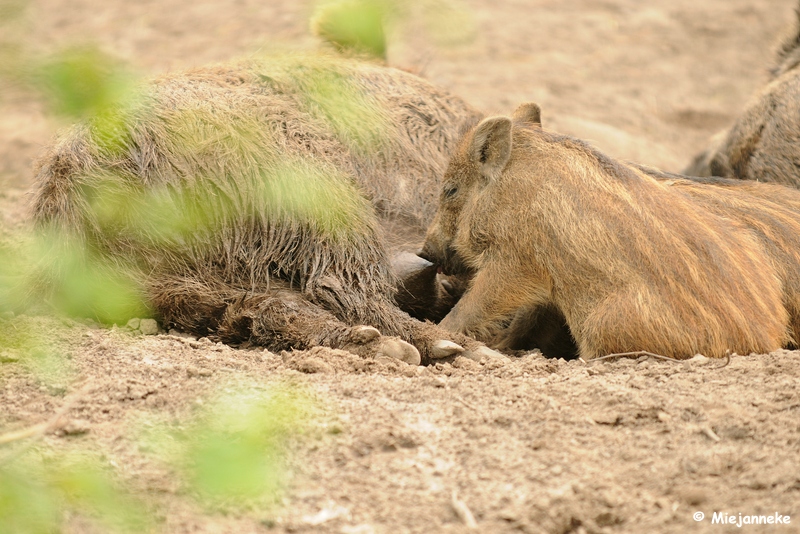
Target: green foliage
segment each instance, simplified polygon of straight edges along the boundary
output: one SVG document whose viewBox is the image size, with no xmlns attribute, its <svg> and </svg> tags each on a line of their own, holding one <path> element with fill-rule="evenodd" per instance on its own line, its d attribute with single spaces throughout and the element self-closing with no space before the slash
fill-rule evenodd
<svg viewBox="0 0 800 534">
<path fill-rule="evenodd" d="M 60 518 L 58 507 L 58 497 L 55 491 L 38 481 L 34 481 L 30 471 L 25 472 L 9 467 L 0 467 L 0 522 L 7 534 L 49 534 L 56 531 Z"/>
<path fill-rule="evenodd" d="M 372 0 L 350 0 L 348 1 L 330 1 L 321 3 L 318 7 L 312 22 L 312 27 L 315 32 L 341 50 L 347 50 L 386 60 L 386 37 L 384 31 L 384 24 L 388 15 L 387 2 Z"/>
<path fill-rule="evenodd" d="M 267 172 L 260 184 L 256 198 L 263 211 L 268 214 L 278 214 L 288 221 L 304 222 L 315 228 L 319 234 L 337 238 L 346 239 L 355 226 L 361 226 L 364 222 L 365 214 L 369 213 L 370 206 L 361 194 L 351 185 L 346 177 L 340 176 L 338 170 L 323 167 L 299 158 L 287 158 Z"/>
<path fill-rule="evenodd" d="M 110 474 L 95 461 L 75 455 L 58 455 L 45 460 L 29 452 L 16 459 L 12 466 L 0 463 L 0 525 L 4 534 L 48 534 L 59 531 L 66 510 L 84 516 L 107 532 L 130 533 L 146 532 L 150 530 L 149 522 L 141 504 L 115 485 Z"/>
<path fill-rule="evenodd" d="M 23 252 L 24 246 L 22 236 L 17 235 L 14 240 L 8 239 L 0 239 L 0 255 L 3 259 L 0 263 L 0 312 L 6 313 L 20 310 L 25 304 L 29 297 L 23 285 L 22 279 L 30 270 L 30 266 Z M 0 337 L 0 347 L 4 346 L 2 337 Z"/>
<path fill-rule="evenodd" d="M 54 305 L 69 315 L 92 309 L 99 320 L 119 322 L 126 313 L 144 313 L 132 266 L 145 255 L 184 254 L 189 249 L 200 255 L 219 239 L 218 234 L 230 228 L 247 228 L 256 220 L 275 227 L 282 225 L 301 225 L 332 240 L 347 240 L 354 230 L 361 232 L 370 213 L 369 203 L 338 169 L 309 160 L 286 155 L 258 165 L 256 169 L 240 168 L 239 173 L 252 175 L 245 180 L 235 174 L 218 177 L 195 175 L 191 183 L 143 187 L 132 184 L 123 177 L 100 174 L 89 179 L 81 194 L 86 200 L 89 225 L 100 233 L 96 238 L 104 249 L 116 249 L 119 259 L 113 263 L 107 258 L 82 246 L 71 246 L 69 237 L 62 235 L 44 241 L 41 252 L 42 257 L 58 252 L 60 272 L 47 271 L 43 276 L 56 281 L 58 290 Z"/>
<path fill-rule="evenodd" d="M 211 507 L 225 509 L 246 507 L 256 501 L 264 503 L 274 502 L 286 480 L 285 464 L 287 447 L 304 429 L 314 408 L 313 402 L 294 386 L 274 385 L 267 389 L 255 384 L 246 388 L 226 392 L 200 410 L 193 418 L 178 429 L 151 428 L 147 433 L 147 439 L 160 456 L 183 473 L 184 479 L 191 490 Z"/>
<path fill-rule="evenodd" d="M 33 85 L 42 92 L 53 113 L 70 120 L 91 119 L 93 137 L 100 147 L 107 150 L 119 149 L 126 119 L 126 112 L 136 100 L 135 77 L 116 60 L 94 47 L 74 47 L 62 50 L 46 60 L 34 66 Z"/>
<path fill-rule="evenodd" d="M 311 73 L 304 88 L 303 97 L 309 107 L 328 123 L 341 139 L 355 150 L 364 153 L 374 152 L 379 146 L 388 125 L 380 110 L 373 104 L 365 100 L 358 89 L 345 76 L 322 69 Z"/>
<path fill-rule="evenodd" d="M 104 323 L 110 324 L 115 322 L 124 323 L 131 317 L 148 316 L 148 310 L 143 301 L 143 294 L 135 278 L 133 269 L 120 262 L 113 262 L 103 255 L 87 247 L 81 242 L 58 233 L 37 235 L 34 259 L 42 258 L 42 262 L 47 262 L 54 250 L 58 250 L 58 265 L 42 275 L 53 287 L 51 304 L 55 309 L 68 316 L 83 317 L 93 317 Z"/>
<path fill-rule="evenodd" d="M 25 316 L 0 320 L 0 366 L 13 363 L 26 369 L 34 375 L 40 384 L 46 386 L 50 385 L 56 386 L 60 389 L 74 377 L 74 370 L 69 361 L 62 356 L 58 351 L 52 349 L 45 340 L 46 335 L 51 336 L 55 333 L 51 327 L 45 334 L 41 325 L 35 319 Z M 0 387 L 3 387 L 3 376 L 0 374 Z"/>
<path fill-rule="evenodd" d="M 74 47 L 60 51 L 40 64 L 37 82 L 47 97 L 53 112 L 71 119 L 82 119 L 103 116 L 127 101 L 132 91 L 133 77 L 123 69 L 117 61 L 93 47 Z"/>
<path fill-rule="evenodd" d="M 475 36 L 475 21 L 459 0 L 318 0 L 311 21 L 312 31 L 341 51 L 374 57 L 383 60 L 387 60 L 388 34 L 394 27 L 409 26 L 416 35 L 422 27 L 437 45 L 448 46 L 470 42 Z"/>
<path fill-rule="evenodd" d="M 149 312 L 132 266 L 119 261 L 114 261 L 92 249 L 84 240 L 63 229 L 52 228 L 23 236 L 19 236 L 15 245 L 0 246 L 4 251 L 5 260 L 0 267 L 0 310 L 20 310 L 45 295 L 51 308 L 67 316 L 80 317 L 92 317 L 104 323 L 124 323 L 131 317 L 147 316 Z"/>
<path fill-rule="evenodd" d="M 295 53 L 279 57 L 267 57 L 271 68 L 261 77 L 265 84 L 278 84 L 278 89 L 298 94 L 302 109 L 327 125 L 339 140 L 355 152 L 363 154 L 373 154 L 381 149 L 381 142 L 385 139 L 387 128 L 395 126 L 389 124 L 385 114 L 350 77 L 347 69 L 337 69 L 336 62 L 324 55 L 308 54 L 304 55 Z"/>
</svg>

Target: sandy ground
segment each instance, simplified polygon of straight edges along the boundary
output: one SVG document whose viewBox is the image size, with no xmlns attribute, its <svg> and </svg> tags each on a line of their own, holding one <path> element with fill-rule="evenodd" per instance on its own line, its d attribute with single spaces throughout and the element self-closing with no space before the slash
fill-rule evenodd
<svg viewBox="0 0 800 534">
<path fill-rule="evenodd" d="M 453 491 L 474 516 L 480 532 L 736 532 L 738 527 L 711 524 L 712 513 L 790 515 L 791 525 L 741 527 L 751 532 L 800 532 L 800 351 L 733 357 L 729 365 L 700 359 L 679 364 L 645 359 L 592 363 L 547 360 L 537 354 L 479 363 L 462 359 L 424 369 L 388 361 L 363 361 L 347 353 L 325 350 L 278 355 L 259 350 L 242 350 L 165 333 L 153 336 L 46 318 L 0 318 L 4 332 L 38 326 L 72 371 L 50 380 L 34 376 L 10 350 L 0 358 L 0 434 L 46 421 L 80 386 L 85 388 L 64 418 L 82 433 L 57 431 L 44 436 L 42 444 L 60 451 L 80 446 L 102 457 L 148 504 L 162 532 L 329 532 L 333 533 L 460 532 L 469 530 L 453 507 Z M 473 40 L 443 50 L 413 27 L 390 50 L 390 63 L 418 71 L 488 113 L 509 113 L 522 100 L 540 102 L 547 127 L 588 139 L 612 155 L 678 172 L 713 133 L 729 123 L 765 78 L 773 40 L 792 16 L 793 0 L 671 0 L 495 0 L 471 0 L 464 3 L 473 14 Z M 252 378 L 268 381 L 289 380 L 318 400 L 319 411 L 288 459 L 293 477 L 278 506 L 226 514 L 203 511 L 186 493 L 180 480 L 140 446 L 132 420 L 185 418 L 213 391 Z M 45 51 L 74 42 L 95 42 L 149 75 L 233 58 L 280 46 L 315 46 L 307 31 L 308 5 L 287 0 L 124 1 L 34 0 L 24 33 L 32 50 Z M 31 160 L 59 128 L 30 95 L 7 90 L 0 99 L 0 201 L 3 232 L 23 224 Z M 90 532 L 84 521 L 69 519 L 66 532 Z M 703 522 L 692 519 L 697 510 L 706 513 Z"/>
</svg>

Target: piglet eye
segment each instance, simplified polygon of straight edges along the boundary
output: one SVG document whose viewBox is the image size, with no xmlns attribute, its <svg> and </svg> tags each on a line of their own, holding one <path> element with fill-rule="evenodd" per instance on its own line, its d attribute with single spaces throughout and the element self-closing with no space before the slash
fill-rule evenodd
<svg viewBox="0 0 800 534">
<path fill-rule="evenodd" d="M 458 191 L 457 187 L 453 186 L 449 186 L 444 189 L 444 197 L 445 199 L 449 199 L 453 197 L 457 192 Z"/>
</svg>

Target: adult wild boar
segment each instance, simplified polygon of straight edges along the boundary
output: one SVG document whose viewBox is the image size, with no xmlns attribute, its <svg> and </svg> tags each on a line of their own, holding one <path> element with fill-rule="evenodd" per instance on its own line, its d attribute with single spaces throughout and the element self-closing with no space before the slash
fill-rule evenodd
<svg viewBox="0 0 800 534">
<path fill-rule="evenodd" d="M 797 141 L 800 137 L 800 8 L 798 8 L 798 16 L 791 31 L 779 46 L 769 82 L 752 99 L 744 111 L 727 131 L 715 136 L 707 150 L 696 156 L 693 162 L 684 170 L 684 174 L 704 177 L 715 176 L 778 183 L 800 188 L 800 148 Z"/>
<path fill-rule="evenodd" d="M 393 303 L 396 280 L 390 265 L 387 241 L 395 248 L 420 238 L 435 209 L 439 177 L 463 123 L 475 120 L 477 113 L 461 100 L 415 76 L 399 70 L 335 56 L 315 55 L 268 60 L 257 60 L 163 76 L 147 86 L 139 103 L 112 120 L 77 125 L 38 161 L 34 216 L 37 226 L 76 234 L 98 256 L 133 269 L 147 302 L 165 325 L 200 335 L 213 335 L 226 342 L 249 341 L 275 350 L 319 345 L 347 348 L 361 354 L 387 353 L 414 363 L 470 350 L 487 350 L 471 339 L 410 318 Z"/>
<path fill-rule="evenodd" d="M 744 224 L 701 210 L 688 198 L 639 169 L 614 161 L 579 140 L 542 130 L 537 105 L 525 105 L 515 113 L 515 121 L 506 117 L 485 118 L 463 138 L 445 173 L 439 209 L 427 236 L 423 255 L 449 272 L 475 272 L 472 285 L 439 326 L 487 340 L 514 313 L 544 311 L 544 315 L 562 314 L 581 356 L 590 359 L 604 354 L 644 350 L 682 359 L 698 353 L 717 358 L 729 352 L 766 352 L 785 346 L 790 340 L 780 278 L 761 242 Z"/>
</svg>

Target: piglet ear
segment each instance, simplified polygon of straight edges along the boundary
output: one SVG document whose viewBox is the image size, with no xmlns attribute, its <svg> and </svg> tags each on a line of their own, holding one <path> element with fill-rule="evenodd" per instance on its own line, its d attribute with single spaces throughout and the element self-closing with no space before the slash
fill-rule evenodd
<svg viewBox="0 0 800 534">
<path fill-rule="evenodd" d="M 476 128 L 471 145 L 470 155 L 484 176 L 490 179 L 495 179 L 501 174 L 510 158 L 512 145 L 512 121 L 506 117 L 490 117 L 481 121 Z"/>
<path fill-rule="evenodd" d="M 541 127 L 541 110 L 539 105 L 533 102 L 529 102 L 520 105 L 515 111 L 512 116 L 512 121 L 526 124 L 530 126 L 534 126 Z"/>
</svg>

